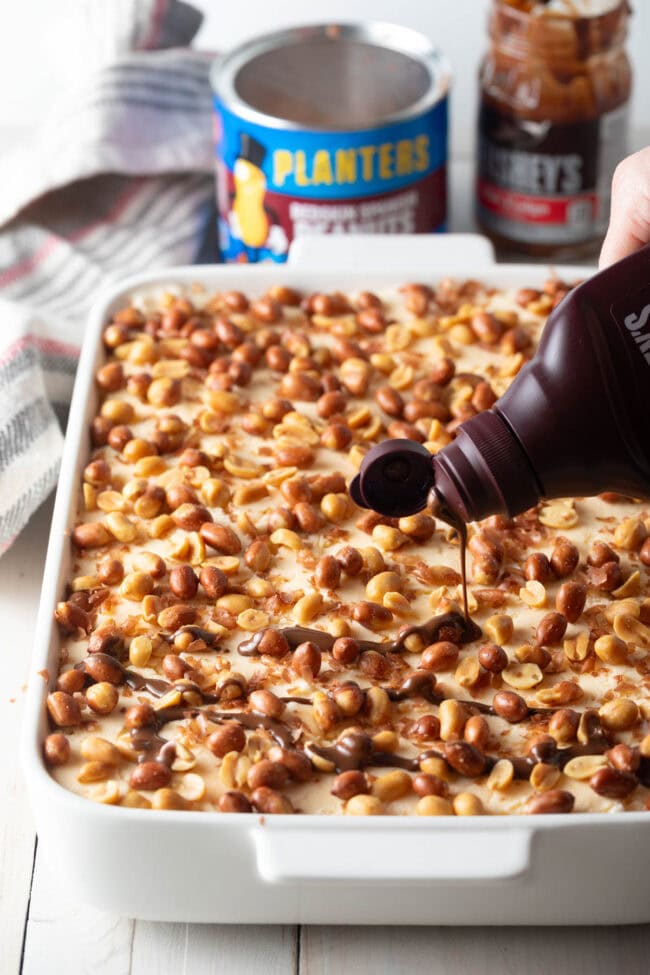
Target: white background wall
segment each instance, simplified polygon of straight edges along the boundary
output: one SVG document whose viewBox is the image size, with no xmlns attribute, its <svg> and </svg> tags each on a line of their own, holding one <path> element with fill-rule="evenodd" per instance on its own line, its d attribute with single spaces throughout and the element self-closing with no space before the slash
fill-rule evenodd
<svg viewBox="0 0 650 975">
<path fill-rule="evenodd" d="M 399 22 L 423 31 L 449 56 L 454 72 L 452 103 L 452 150 L 457 156 L 472 152 L 477 89 L 476 76 L 478 63 L 486 41 L 486 14 L 490 0 L 189 0 L 204 11 L 205 19 L 197 43 L 207 49 L 223 49 L 257 33 L 292 23 L 324 20 L 373 18 Z M 128 3 L 132 0 L 0 0 L 0 136 L 5 145 L 8 134 L 17 139 L 42 117 L 62 86 L 72 79 L 84 61 L 83 10 L 97 3 Z M 634 146 L 650 141 L 650 0 L 632 0 L 635 10 L 628 44 L 636 75 L 632 119 Z M 69 37 L 74 37 L 74 50 L 70 50 Z"/>
</svg>

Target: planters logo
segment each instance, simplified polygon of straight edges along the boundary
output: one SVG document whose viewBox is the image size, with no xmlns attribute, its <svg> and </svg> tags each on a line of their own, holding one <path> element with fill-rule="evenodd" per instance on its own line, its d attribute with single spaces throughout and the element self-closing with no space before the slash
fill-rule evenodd
<svg viewBox="0 0 650 975">
<path fill-rule="evenodd" d="M 223 259 L 236 262 L 284 261 L 294 233 L 365 232 L 429 232 L 445 228 L 447 103 L 445 98 L 421 116 L 367 130 L 355 132 L 318 132 L 258 125 L 239 117 L 215 99 L 219 179 L 219 237 Z"/>
</svg>

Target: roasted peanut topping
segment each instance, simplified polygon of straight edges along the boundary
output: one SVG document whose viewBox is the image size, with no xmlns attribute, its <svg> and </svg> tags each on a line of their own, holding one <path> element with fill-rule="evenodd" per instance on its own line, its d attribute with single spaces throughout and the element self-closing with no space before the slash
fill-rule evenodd
<svg viewBox="0 0 650 975">
<path fill-rule="evenodd" d="M 445 815 L 536 814 L 647 808 L 650 784 L 650 602 L 645 571 L 650 562 L 650 515 L 641 505 L 619 498 L 553 500 L 512 520 L 498 516 L 470 528 L 469 624 L 458 611 L 462 593 L 456 534 L 426 511 L 395 520 L 356 509 L 347 488 L 369 447 L 388 436 L 409 437 L 435 453 L 452 441 L 461 422 L 492 405 L 536 347 L 547 305 L 466 282 L 446 281 L 408 285 L 399 292 L 303 295 L 279 284 L 264 294 L 177 292 L 138 295 L 105 325 L 106 359 L 95 374 L 100 406 L 91 426 L 92 452 L 83 470 L 69 586 L 56 611 L 63 664 L 46 704 L 51 728 L 43 743 L 43 759 L 59 782 L 90 799 L 135 808 L 234 812 Z"/>
</svg>

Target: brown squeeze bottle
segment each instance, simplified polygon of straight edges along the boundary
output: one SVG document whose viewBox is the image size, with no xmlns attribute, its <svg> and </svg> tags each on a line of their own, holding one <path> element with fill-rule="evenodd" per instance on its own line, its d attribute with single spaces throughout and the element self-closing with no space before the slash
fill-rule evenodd
<svg viewBox="0 0 650 975">
<path fill-rule="evenodd" d="M 494 406 L 460 425 L 455 440 L 432 457 L 423 446 L 408 440 L 387 440 L 376 446 L 365 457 L 350 489 L 355 503 L 389 516 L 404 516 L 422 510 L 430 500 L 438 514 L 456 526 L 497 514 L 515 516 L 545 498 L 592 495 L 608 490 L 634 497 L 650 497 L 650 244 L 571 290 L 548 318 L 538 350 Z"/>
</svg>

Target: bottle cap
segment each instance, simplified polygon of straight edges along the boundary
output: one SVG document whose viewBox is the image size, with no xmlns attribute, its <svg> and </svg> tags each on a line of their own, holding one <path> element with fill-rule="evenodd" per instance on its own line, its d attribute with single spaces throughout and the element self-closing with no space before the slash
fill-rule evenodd
<svg viewBox="0 0 650 975">
<path fill-rule="evenodd" d="M 460 426 L 455 440 L 433 456 L 420 444 L 407 439 L 389 439 L 373 447 L 363 459 L 359 472 L 350 485 L 351 497 L 359 507 L 369 508 L 384 516 L 401 517 L 419 512 L 427 507 L 432 489 L 440 503 L 464 522 L 479 520 L 491 514 L 514 515 L 534 505 L 543 493 L 523 449 L 502 417 L 494 409 L 480 413 Z"/>
<path fill-rule="evenodd" d="M 358 506 L 372 509 L 382 515 L 392 517 L 402 517 L 422 511 L 426 507 L 428 497 L 434 482 L 432 455 L 420 444 L 407 439 L 391 439 L 374 446 L 363 459 L 359 473 L 350 484 L 350 495 Z"/>
</svg>

